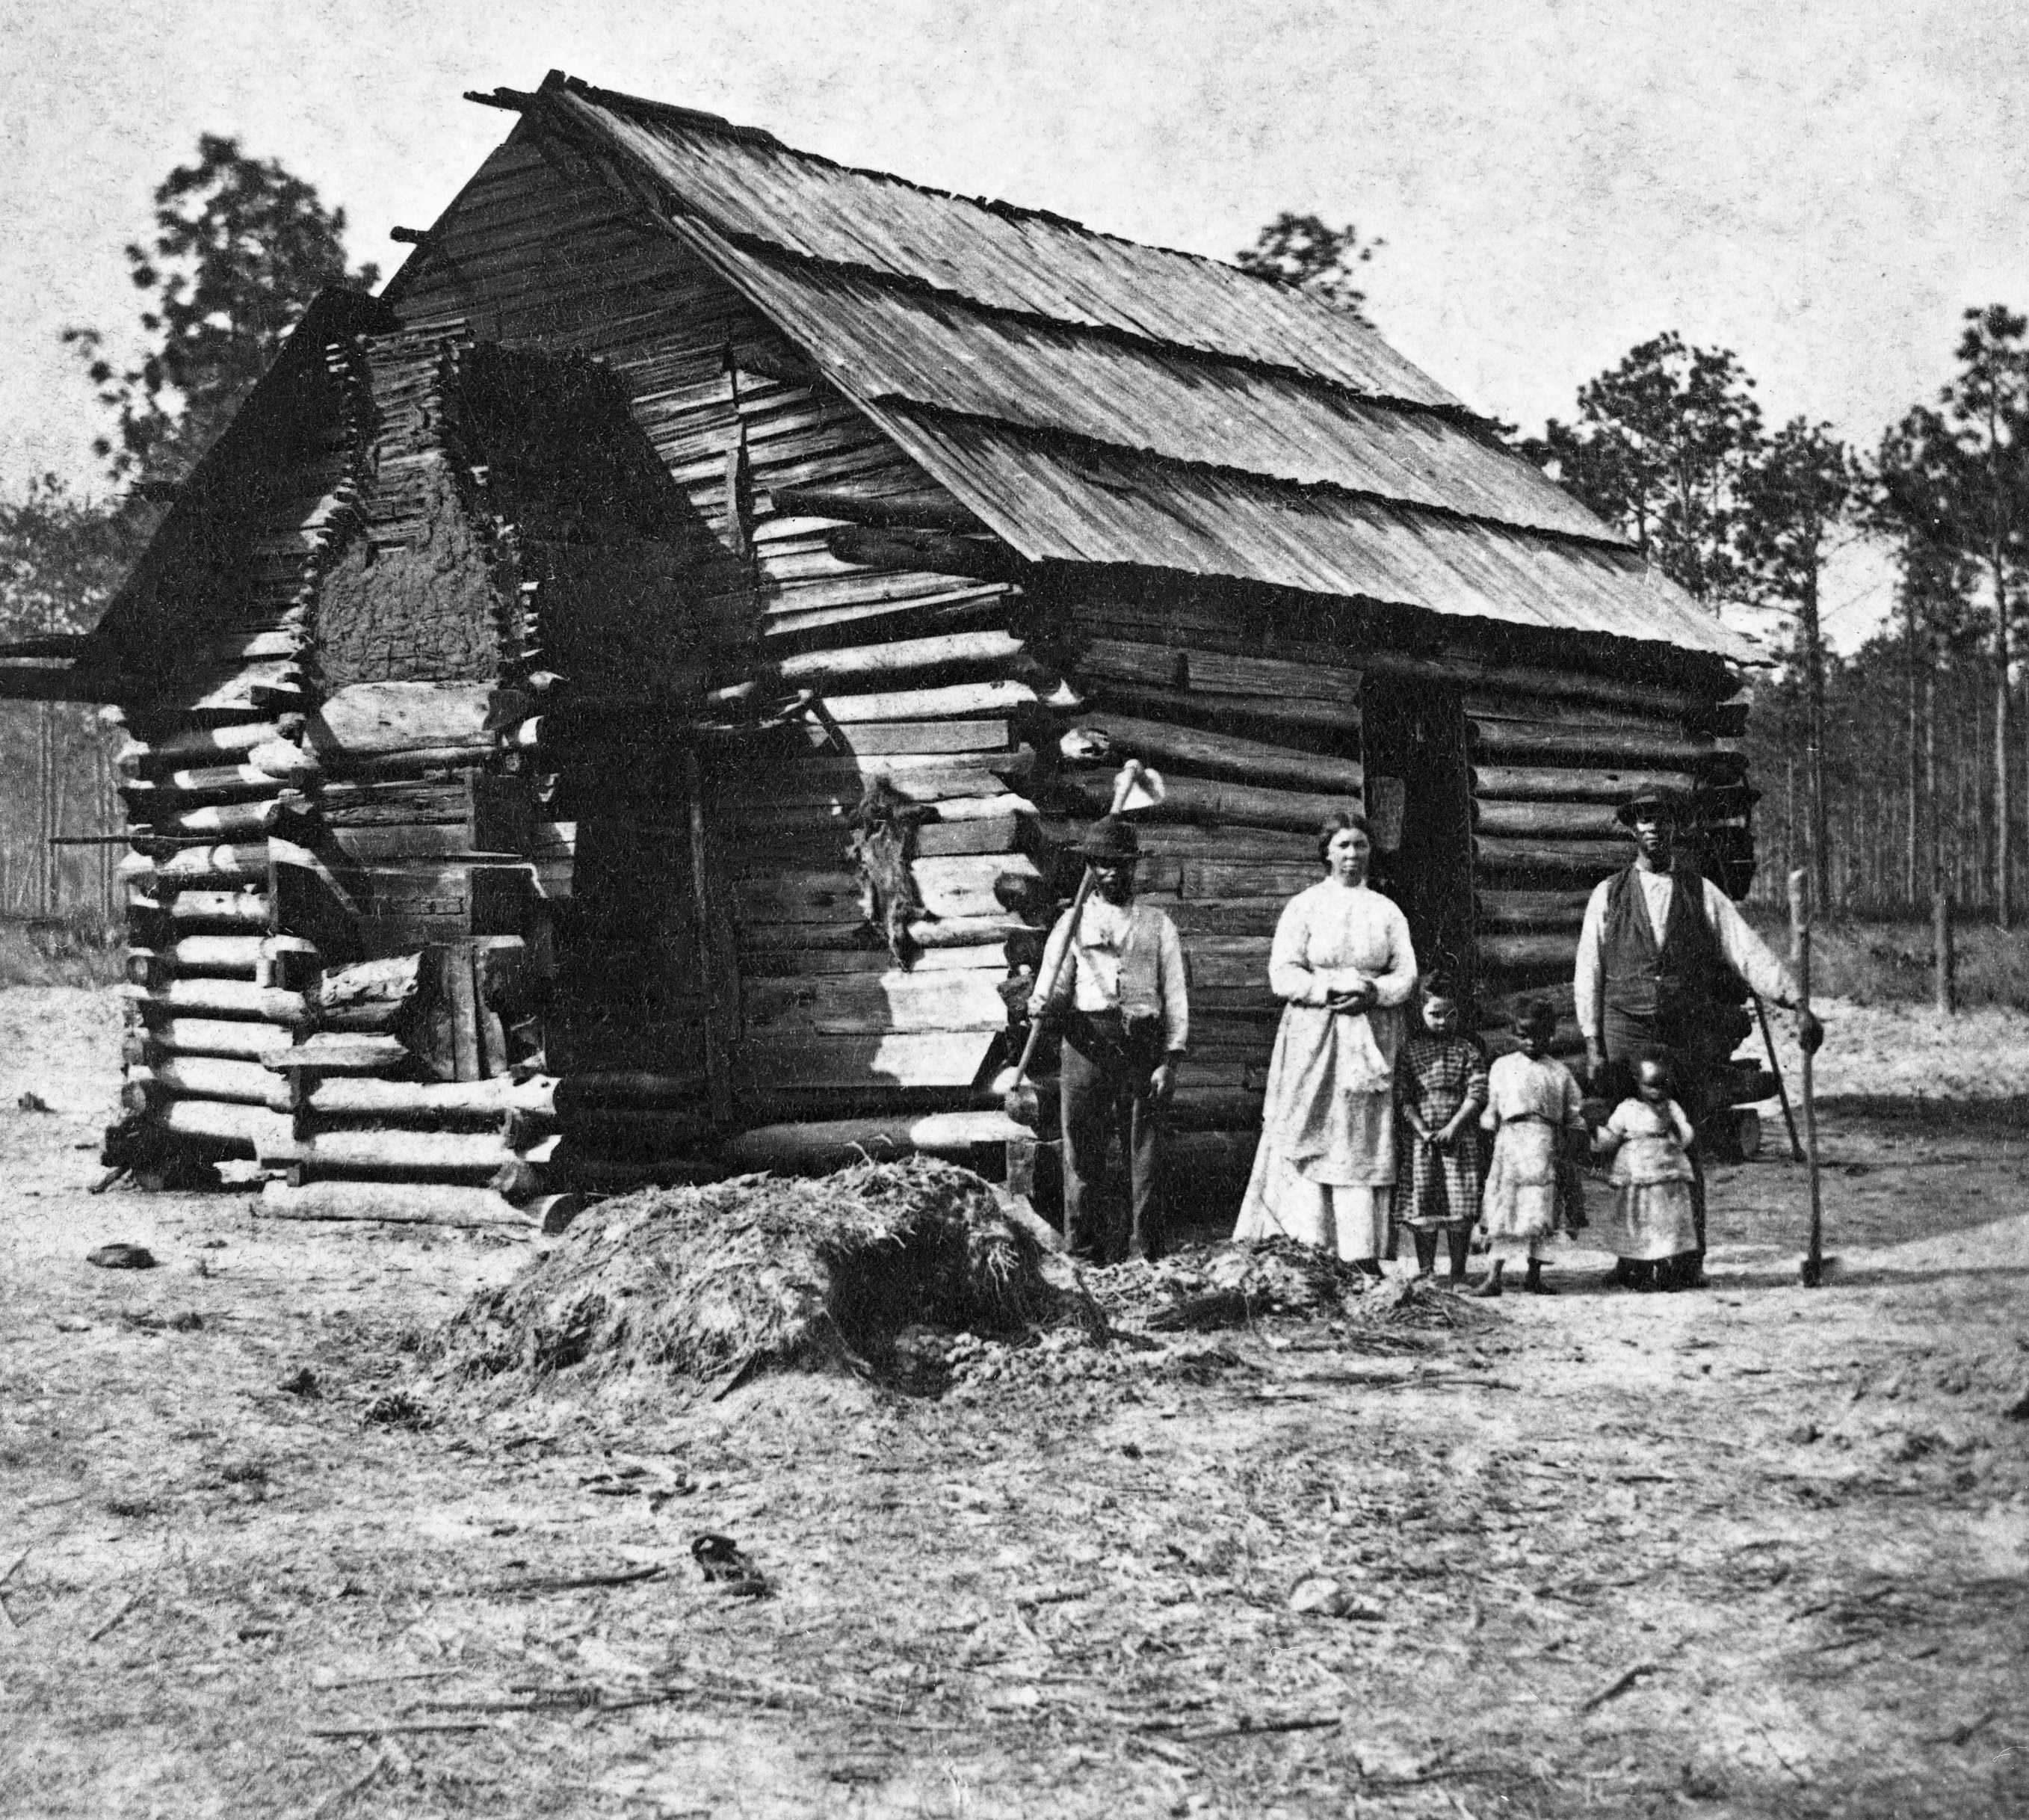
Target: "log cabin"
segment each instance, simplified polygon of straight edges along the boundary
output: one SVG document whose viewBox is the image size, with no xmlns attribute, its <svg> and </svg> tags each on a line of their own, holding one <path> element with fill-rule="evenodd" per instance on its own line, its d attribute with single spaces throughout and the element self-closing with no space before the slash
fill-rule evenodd
<svg viewBox="0 0 2029 1820">
<path fill-rule="evenodd" d="M 584 1193 L 691 1172 L 833 1164 L 862 1146 L 935 1149 L 995 1168 L 1020 1146 L 990 1091 L 1010 1053 L 1003 980 L 1068 887 L 1062 853 L 1129 756 L 1160 769 L 1167 796 L 1143 821 L 1144 888 L 1178 923 L 1193 975 L 1193 1050 L 1174 1112 L 1182 1172 L 1207 1193 L 1232 1188 L 1249 1161 L 1277 1017 L 1266 954 L 1282 903 L 1318 876 L 1314 830 L 1334 808 L 1362 805 L 1422 956 L 1462 974 L 1496 1048 L 1520 996 L 1549 995 L 1564 1010 L 1586 893 L 1628 856 L 1614 809 L 1640 785 L 1687 792 L 1704 864 L 1738 898 L 1755 867 L 1742 680 L 1757 654 L 1358 318 L 1213 260 L 1122 241 L 1047 212 L 951 195 L 788 148 L 766 132 L 551 74 L 537 90 L 470 95 L 514 122 L 378 296 L 325 295 L 188 482 L 99 626 L 72 649 L 0 665 L 0 693 L 100 700 L 124 723 L 132 895 L 128 1085 L 106 1156 L 152 1179 L 227 1157 L 260 1165 L 276 1213 L 556 1223 Z M 862 798 L 905 806 L 888 830 L 908 887 L 880 904 L 850 856 Z M 1767 1090 L 1740 1064 L 1704 1091 L 1727 1104 Z"/>
</svg>

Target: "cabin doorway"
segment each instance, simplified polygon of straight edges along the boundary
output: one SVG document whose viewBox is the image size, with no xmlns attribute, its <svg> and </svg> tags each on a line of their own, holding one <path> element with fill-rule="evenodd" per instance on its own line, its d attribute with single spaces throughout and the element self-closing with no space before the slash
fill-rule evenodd
<svg viewBox="0 0 2029 1820">
<path fill-rule="evenodd" d="M 1369 676 L 1362 689 L 1363 752 L 1369 821 L 1374 842 L 1373 882 L 1400 906 L 1408 921 L 1419 964 L 1426 973 L 1441 968 L 1471 991 L 1474 952 L 1471 804 L 1464 709 L 1457 691 Z"/>
</svg>

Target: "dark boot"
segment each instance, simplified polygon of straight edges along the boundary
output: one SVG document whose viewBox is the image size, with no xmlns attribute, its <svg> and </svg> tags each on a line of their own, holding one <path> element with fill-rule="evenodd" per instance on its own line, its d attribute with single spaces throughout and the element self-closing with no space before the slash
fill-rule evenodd
<svg viewBox="0 0 2029 1820">
<path fill-rule="evenodd" d="M 1448 1235 L 1448 1248 L 1451 1282 L 1455 1285 L 1462 1284 L 1466 1280 L 1471 1245 L 1471 1231 L 1469 1226 L 1452 1228 Z"/>
<path fill-rule="evenodd" d="M 1418 1278 L 1429 1278 L 1434 1273 L 1438 1237 L 1438 1232 L 1434 1229 L 1415 1228 L 1411 1229 L 1415 1249 Z"/>
</svg>

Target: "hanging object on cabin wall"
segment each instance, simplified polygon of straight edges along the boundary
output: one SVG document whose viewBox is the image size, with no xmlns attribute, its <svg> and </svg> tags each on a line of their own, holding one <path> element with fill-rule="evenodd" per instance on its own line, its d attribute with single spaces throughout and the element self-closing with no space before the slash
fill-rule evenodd
<svg viewBox="0 0 2029 1820">
<path fill-rule="evenodd" d="M 914 959 L 917 945 L 909 934 L 910 923 L 927 914 L 913 873 L 917 827 L 936 815 L 932 806 L 909 802 L 884 774 L 876 773 L 866 778 L 860 800 L 849 819 L 850 835 L 846 852 L 860 878 L 862 913 L 867 924 L 881 930 L 897 964 L 907 968 Z"/>
<path fill-rule="evenodd" d="M 1377 775 L 1365 778 L 1366 804 L 1373 847 L 1378 852 L 1393 853 L 1401 847 L 1406 812 L 1406 783 L 1402 778 Z"/>
<path fill-rule="evenodd" d="M 1168 793 L 1161 774 L 1138 761 L 1131 761 L 1117 779 L 1114 814 L 1129 814 L 1159 807 L 1166 800 Z"/>
</svg>

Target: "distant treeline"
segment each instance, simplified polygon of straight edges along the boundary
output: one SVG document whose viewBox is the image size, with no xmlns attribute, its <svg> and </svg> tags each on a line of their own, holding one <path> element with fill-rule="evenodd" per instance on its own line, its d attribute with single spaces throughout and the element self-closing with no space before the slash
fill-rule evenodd
<svg viewBox="0 0 2029 1820">
<path fill-rule="evenodd" d="M 1827 659 L 1824 775 L 1830 914 L 1873 917 L 1928 916 L 1934 864 L 1957 907 L 1979 916 L 1996 912 L 1996 670 L 1991 658 L 1974 652 L 1938 662 L 1919 643 L 1913 663 L 1905 641 L 1881 636 L 1847 659 Z M 1753 782 L 1762 793 L 1755 820 L 1759 862 L 1749 901 L 1773 907 L 1786 901 L 1788 872 L 1808 866 L 1807 713 L 1798 678 L 1792 674 L 1761 685 L 1745 740 Z M 2029 792 L 2029 752 L 2018 712 L 2008 740 L 2016 813 Z M 2014 904 L 2029 901 L 2029 855 L 2018 838 L 2009 857 Z"/>
<path fill-rule="evenodd" d="M 113 912 L 112 871 L 121 850 L 110 845 L 54 845 L 50 835 L 91 836 L 121 826 L 109 763 L 117 742 L 98 722 L 92 710 L 70 704 L 0 704 L 0 775 L 8 781 L 0 793 L 0 912 L 10 917 Z"/>
</svg>

